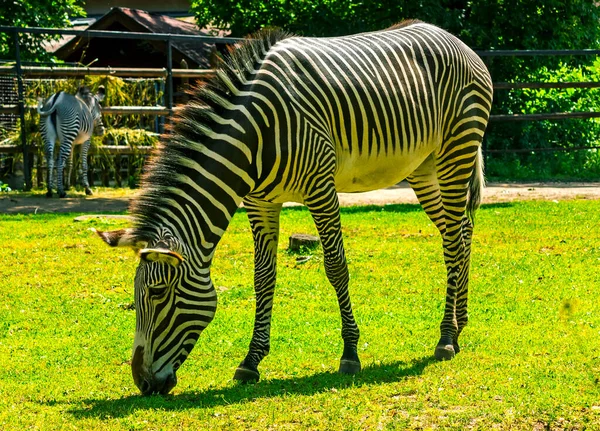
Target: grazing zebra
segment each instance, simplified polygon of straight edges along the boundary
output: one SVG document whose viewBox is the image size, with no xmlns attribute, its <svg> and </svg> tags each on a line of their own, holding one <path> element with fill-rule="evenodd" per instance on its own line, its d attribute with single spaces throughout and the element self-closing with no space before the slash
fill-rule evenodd
<svg viewBox="0 0 600 431">
<path fill-rule="evenodd" d="M 432 25 L 412 21 L 384 31 L 330 38 L 291 37 L 269 30 L 239 45 L 218 69 L 214 79 L 197 89 L 194 97 L 177 116 L 171 131 L 160 145 L 144 177 L 143 188 L 130 209 L 135 221 L 133 228 L 97 233 L 110 246 L 131 246 L 141 258 L 135 277 L 136 332 L 132 360 L 133 379 L 142 393 L 167 393 L 176 385 L 176 373 L 215 314 L 218 299 L 210 275 L 210 266 L 216 247 L 238 206 L 243 202 L 249 219 L 255 244 L 255 273 L 256 311 L 254 329 L 247 355 L 236 370 L 234 379 L 251 382 L 259 379 L 258 365 L 269 351 L 280 210 L 287 200 L 307 205 L 322 241 L 326 274 L 335 289 L 339 303 L 344 347 L 339 369 L 340 373 L 356 373 L 362 368 L 356 351 L 360 332 L 354 319 L 348 288 L 349 277 L 343 244 L 337 192 L 360 192 L 386 187 L 407 178 L 425 210 L 442 235 L 447 275 L 446 305 L 434 357 L 449 360 L 459 351 L 458 336 L 467 323 L 467 291 L 473 214 L 479 205 L 484 181 L 480 145 L 488 121 L 492 97 L 492 83 L 486 67 L 473 51 L 452 35 Z"/>
<path fill-rule="evenodd" d="M 92 133 L 100 136 L 104 134 L 104 127 L 102 122 L 100 102 L 105 98 L 105 87 L 100 86 L 96 95 L 92 95 L 88 87 L 82 86 L 78 90 L 75 96 L 61 91 L 51 96 L 45 103 L 39 102 L 37 110 L 40 116 L 40 129 L 44 142 L 44 150 L 47 162 L 47 197 L 52 197 L 52 179 L 55 156 L 54 152 L 56 140 L 60 141 L 60 146 L 57 163 L 57 189 L 60 198 L 66 197 L 65 186 L 71 177 L 73 152 L 74 145 L 82 144 L 81 154 L 83 179 L 83 184 L 87 195 L 93 194 L 89 186 L 87 157 Z M 68 160 L 68 172 L 66 180 L 63 184 L 64 167 Z"/>
</svg>

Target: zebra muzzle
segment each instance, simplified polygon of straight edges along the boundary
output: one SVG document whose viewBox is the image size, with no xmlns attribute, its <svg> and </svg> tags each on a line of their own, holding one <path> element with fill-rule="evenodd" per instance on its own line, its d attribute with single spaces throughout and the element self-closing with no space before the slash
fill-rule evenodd
<svg viewBox="0 0 600 431">
<path fill-rule="evenodd" d="M 177 379 L 175 371 L 172 372 L 163 377 L 160 377 L 147 372 L 143 366 L 143 362 L 144 350 L 143 346 L 137 346 L 134 353 L 131 363 L 132 369 L 132 374 L 134 382 L 142 394 L 143 395 L 161 394 L 164 395 L 168 394 L 177 384 Z"/>
</svg>

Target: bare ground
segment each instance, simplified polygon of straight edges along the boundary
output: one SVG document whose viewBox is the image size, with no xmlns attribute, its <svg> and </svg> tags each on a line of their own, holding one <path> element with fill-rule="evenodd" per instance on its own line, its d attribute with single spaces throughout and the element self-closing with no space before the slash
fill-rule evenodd
<svg viewBox="0 0 600 431">
<path fill-rule="evenodd" d="M 60 199 L 20 194 L 14 195 L 7 195 L 0 197 L 0 213 L 13 214 L 72 213 L 91 213 L 96 214 L 122 212 L 127 210 L 129 200 L 135 196 L 135 191 L 122 196 L 116 196 L 110 193 L 104 193 L 89 197 L 76 193 L 71 193 L 74 197 Z M 600 199 L 600 182 L 592 183 L 491 183 L 485 188 L 483 203 L 489 203 L 508 202 L 518 200 L 551 200 L 588 199 Z M 405 203 L 418 203 L 414 193 L 405 182 L 393 187 L 365 193 L 339 193 L 341 206 L 398 204 Z"/>
</svg>

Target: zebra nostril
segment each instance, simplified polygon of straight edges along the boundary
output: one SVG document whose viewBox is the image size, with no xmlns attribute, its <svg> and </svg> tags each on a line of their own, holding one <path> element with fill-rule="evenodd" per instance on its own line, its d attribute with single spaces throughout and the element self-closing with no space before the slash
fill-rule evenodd
<svg viewBox="0 0 600 431">
<path fill-rule="evenodd" d="M 143 395 L 147 395 L 149 394 L 151 390 L 151 386 L 149 382 L 147 380 L 143 379 L 140 383 L 140 384 L 139 388 Z"/>
</svg>

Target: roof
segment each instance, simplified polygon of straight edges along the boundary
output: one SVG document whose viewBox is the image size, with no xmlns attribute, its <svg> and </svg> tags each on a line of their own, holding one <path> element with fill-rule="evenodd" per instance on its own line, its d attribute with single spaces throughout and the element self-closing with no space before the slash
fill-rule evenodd
<svg viewBox="0 0 600 431">
<path fill-rule="evenodd" d="M 142 10 L 120 7 L 115 7 L 88 27 L 89 30 L 107 30 L 117 24 L 121 27 L 125 27 L 126 31 L 148 33 L 161 33 L 191 35 L 226 36 L 224 32 L 207 29 L 199 29 L 195 24 L 161 14 L 150 13 Z M 172 41 L 172 48 L 202 67 L 209 67 L 210 55 L 214 48 L 214 43 L 196 42 L 188 42 Z M 53 52 L 60 58 L 65 58 L 80 48 L 84 42 L 80 36 L 72 37 Z M 162 42 L 153 42 L 155 46 Z"/>
</svg>

